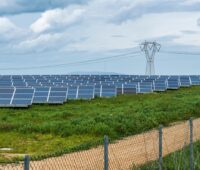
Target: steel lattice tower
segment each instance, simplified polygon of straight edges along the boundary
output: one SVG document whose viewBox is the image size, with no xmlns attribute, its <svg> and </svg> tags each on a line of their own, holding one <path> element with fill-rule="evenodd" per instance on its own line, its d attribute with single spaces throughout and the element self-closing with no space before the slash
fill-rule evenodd
<svg viewBox="0 0 200 170">
<path fill-rule="evenodd" d="M 144 51 L 147 61 L 146 68 L 146 75 L 155 75 L 155 68 L 154 63 L 155 53 L 159 51 L 161 47 L 161 45 L 155 42 L 148 42 L 146 41 L 140 45 L 141 51 Z"/>
</svg>

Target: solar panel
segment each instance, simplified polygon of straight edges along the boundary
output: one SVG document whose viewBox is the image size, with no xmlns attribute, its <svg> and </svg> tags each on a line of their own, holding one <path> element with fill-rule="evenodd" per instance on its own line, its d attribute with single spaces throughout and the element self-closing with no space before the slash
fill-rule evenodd
<svg viewBox="0 0 200 170">
<path fill-rule="evenodd" d="M 125 82 L 114 82 L 114 84 L 113 85 L 117 88 L 122 88 L 122 87 L 124 83 Z"/>
<path fill-rule="evenodd" d="M 30 94 L 28 93 L 33 94 L 34 90 L 35 89 L 29 88 L 16 88 L 15 93 L 16 94 Z"/>
<path fill-rule="evenodd" d="M 0 77 L 0 81 L 3 80 L 11 80 L 11 76 L 4 76 L 6 75 Z"/>
<path fill-rule="evenodd" d="M 93 99 L 94 97 L 94 86 L 79 86 L 78 89 L 78 93 L 77 98 L 80 99 Z"/>
<path fill-rule="evenodd" d="M 126 87 L 124 88 L 117 88 L 117 95 L 126 94 L 136 94 L 137 92 L 136 86 L 135 88 L 131 87 Z"/>
<path fill-rule="evenodd" d="M 137 88 L 136 87 L 134 88 L 130 88 L 126 87 L 124 88 L 123 89 L 123 94 L 136 94 L 137 92 Z"/>
<path fill-rule="evenodd" d="M 101 92 L 101 97 L 112 97 L 117 95 L 117 91 L 115 86 L 110 86 L 102 85 Z"/>
<path fill-rule="evenodd" d="M 59 96 L 55 96 L 53 97 L 49 97 L 48 102 L 50 104 L 63 104 L 65 102 L 66 98 L 64 97 Z"/>
<path fill-rule="evenodd" d="M 180 76 L 180 86 L 183 87 L 187 87 L 191 86 L 191 84 L 190 77 L 188 76 Z"/>
<path fill-rule="evenodd" d="M 3 98 L 12 98 L 13 94 L 14 93 L 0 93 L 0 99 Z"/>
<path fill-rule="evenodd" d="M 147 78 L 148 79 L 155 80 L 159 78 L 159 76 L 157 75 L 152 75 Z"/>
<path fill-rule="evenodd" d="M 1 88 L 0 91 L 0 107 L 7 107 L 11 106 L 11 100 L 13 96 L 14 90 L 14 88 Z"/>
<path fill-rule="evenodd" d="M 77 99 L 77 98 L 78 90 L 77 92 L 78 88 L 77 86 L 69 86 L 68 89 L 67 95 L 67 99 Z"/>
<path fill-rule="evenodd" d="M 133 82 L 131 83 L 126 83 L 122 84 L 122 87 L 117 87 L 117 93 L 118 95 L 123 94 L 136 94 L 137 93 L 137 89 L 138 83 L 137 82 Z"/>
<path fill-rule="evenodd" d="M 1 94 L 13 93 L 14 92 L 14 88 L 1 88 L 0 91 Z"/>
<path fill-rule="evenodd" d="M 61 104 L 65 102 L 67 98 L 67 88 L 61 88 L 63 87 L 58 88 L 56 87 L 52 87 L 50 90 L 49 96 L 48 99 L 48 103 L 51 104 Z"/>
<path fill-rule="evenodd" d="M 150 82 L 141 82 L 140 84 L 139 82 L 138 93 L 148 93 L 153 92 L 153 90 L 152 83 Z"/>
<path fill-rule="evenodd" d="M 26 83 L 24 82 L 13 82 L 13 86 L 18 87 L 26 87 Z"/>
<path fill-rule="evenodd" d="M 43 103 L 47 103 L 47 97 L 41 96 L 35 96 L 33 100 L 33 103 L 38 104 Z"/>
<path fill-rule="evenodd" d="M 117 87 L 116 89 L 117 95 L 122 95 L 123 93 L 123 88 Z"/>
<path fill-rule="evenodd" d="M 101 87 L 103 87 L 99 84 L 97 85 L 95 85 L 94 94 L 96 97 L 100 97 L 101 95 Z"/>
<path fill-rule="evenodd" d="M 32 104 L 34 92 L 34 89 L 30 88 L 16 88 L 15 93 L 14 91 L 13 99 L 11 101 L 11 105 L 15 107 L 26 107 Z"/>
<path fill-rule="evenodd" d="M 11 100 L 12 99 L 0 99 L 0 107 L 5 107 L 12 106 L 10 104 Z"/>
<path fill-rule="evenodd" d="M 157 91 L 166 91 L 167 87 L 165 79 L 164 81 L 160 80 L 156 80 L 154 83 L 154 89 L 152 90 Z"/>
<path fill-rule="evenodd" d="M 21 99 L 25 99 L 23 98 L 28 99 L 32 99 L 33 97 L 33 93 L 15 93 L 14 98 Z"/>
<path fill-rule="evenodd" d="M 178 89 L 180 87 L 178 79 L 168 79 L 167 84 L 167 89 Z"/>
<path fill-rule="evenodd" d="M 22 79 L 22 76 L 20 75 L 12 75 L 12 77 L 11 75 L 12 79 Z"/>
<path fill-rule="evenodd" d="M 66 101 L 66 99 L 89 99 L 94 98 L 94 96 L 104 97 L 108 97 L 115 96 L 121 94 L 147 93 L 155 91 L 164 91 L 168 89 L 177 89 L 181 86 L 182 87 L 188 87 L 192 85 L 200 85 L 200 76 L 193 75 L 189 76 L 169 76 L 165 75 L 159 76 L 132 75 L 22 75 L 13 75 L 15 76 L 8 75 L 0 76 L 0 107 L 16 107 L 27 106 L 33 103 L 58 103 L 60 104 Z M 35 93 L 33 98 L 32 93 Z"/>
<path fill-rule="evenodd" d="M 2 82 L 1 80 L 0 85 L 0 87 L 12 87 L 13 86 L 12 82 Z"/>
<path fill-rule="evenodd" d="M 126 88 L 138 88 L 139 84 L 139 82 L 131 82 L 123 84 L 123 87 Z"/>
<path fill-rule="evenodd" d="M 34 98 L 33 99 L 33 103 L 39 104 L 42 103 L 47 103 L 47 101 L 49 93 L 50 88 L 46 87 L 48 88 L 42 87 L 37 87 L 39 88 L 35 88 Z"/>
<path fill-rule="evenodd" d="M 12 104 L 12 106 L 17 107 L 26 107 L 32 104 L 32 99 L 24 99 L 26 98 L 20 99 L 15 99 L 17 98 L 13 99 Z"/>
<path fill-rule="evenodd" d="M 199 76 L 190 76 L 191 84 L 194 85 L 200 85 L 200 80 Z"/>
</svg>

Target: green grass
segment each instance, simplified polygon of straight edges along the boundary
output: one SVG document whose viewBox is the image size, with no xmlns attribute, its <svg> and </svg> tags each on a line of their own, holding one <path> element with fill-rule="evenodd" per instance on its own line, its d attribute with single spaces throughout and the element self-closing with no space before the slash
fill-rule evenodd
<svg viewBox="0 0 200 170">
<path fill-rule="evenodd" d="M 166 170 L 186 170 L 190 169 L 190 157 L 189 146 L 186 146 L 186 147 L 180 150 L 170 154 L 163 158 L 163 169 Z M 194 142 L 193 157 L 194 164 L 193 165 L 195 170 L 200 170 L 200 163 L 199 165 L 200 157 L 200 141 L 199 141 L 195 143 Z M 159 170 L 159 166 L 158 161 L 148 162 L 147 164 L 140 167 L 133 167 L 133 170 Z"/>
<path fill-rule="evenodd" d="M 200 117 L 200 87 L 196 86 L 191 88 L 183 88 L 179 90 L 148 94 L 132 95 L 120 96 L 107 99 L 99 98 L 89 101 L 79 100 L 81 101 L 69 101 L 63 105 L 34 105 L 27 109 L 20 109 L 8 108 L 0 109 L 0 148 L 13 148 L 12 153 L 18 153 L 36 155 L 50 155 L 54 153 L 58 155 L 64 153 L 91 147 L 102 141 L 104 134 L 108 135 L 113 140 L 143 132 L 159 126 L 160 123 L 166 126 L 173 122 L 189 119 L 191 117 Z M 0 158 L 0 162 L 5 159 Z"/>
</svg>

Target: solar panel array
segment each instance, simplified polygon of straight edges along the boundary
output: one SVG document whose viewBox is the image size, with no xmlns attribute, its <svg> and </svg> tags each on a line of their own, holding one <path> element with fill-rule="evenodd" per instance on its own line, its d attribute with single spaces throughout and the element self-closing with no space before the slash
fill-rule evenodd
<svg viewBox="0 0 200 170">
<path fill-rule="evenodd" d="M 65 103 L 69 99 L 92 99 L 96 97 L 112 97 L 123 94 L 151 93 L 155 91 L 165 91 L 168 89 L 178 89 L 181 87 L 189 87 L 193 85 L 200 85 L 200 76 L 195 75 L 185 76 L 155 76 L 133 75 L 2 75 L 0 78 L 0 107 L 27 107 L 33 104 L 40 104 L 44 103 L 51 104 L 61 104 Z"/>
</svg>

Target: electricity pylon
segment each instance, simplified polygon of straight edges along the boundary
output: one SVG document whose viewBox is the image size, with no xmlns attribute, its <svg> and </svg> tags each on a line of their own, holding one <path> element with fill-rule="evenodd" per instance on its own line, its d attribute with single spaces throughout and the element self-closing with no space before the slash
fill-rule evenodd
<svg viewBox="0 0 200 170">
<path fill-rule="evenodd" d="M 155 69 L 154 62 L 155 54 L 157 51 L 158 53 L 161 47 L 161 45 L 155 42 L 148 42 L 146 41 L 140 45 L 141 51 L 144 51 L 145 52 L 146 60 L 147 58 L 146 71 L 146 75 L 152 76 L 150 75 L 155 75 Z"/>
</svg>

